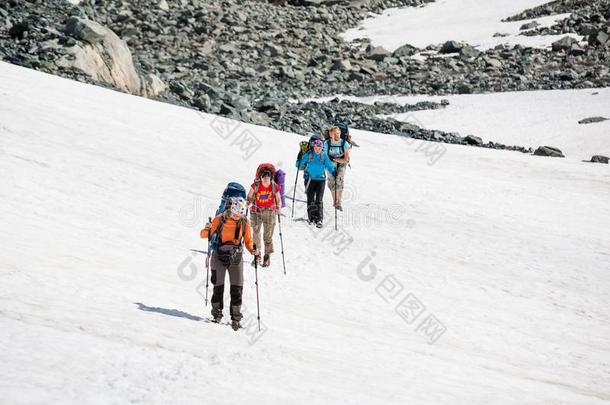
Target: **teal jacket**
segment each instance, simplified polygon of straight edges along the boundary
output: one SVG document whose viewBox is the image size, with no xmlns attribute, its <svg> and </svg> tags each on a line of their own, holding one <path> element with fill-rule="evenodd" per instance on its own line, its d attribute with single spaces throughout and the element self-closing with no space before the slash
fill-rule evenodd
<svg viewBox="0 0 610 405">
<path fill-rule="evenodd" d="M 319 155 L 313 152 L 308 152 L 303 155 L 299 161 L 298 159 L 295 166 L 305 171 L 303 176 L 307 179 L 316 180 L 326 180 L 326 173 L 325 169 L 329 171 L 333 176 L 335 172 L 335 169 L 327 154 L 322 151 Z"/>
</svg>

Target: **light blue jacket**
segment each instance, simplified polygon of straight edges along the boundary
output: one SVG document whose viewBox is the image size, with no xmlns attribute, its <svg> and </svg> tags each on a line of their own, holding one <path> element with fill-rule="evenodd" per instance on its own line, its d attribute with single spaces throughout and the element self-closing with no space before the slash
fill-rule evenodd
<svg viewBox="0 0 610 405">
<path fill-rule="evenodd" d="M 326 180 L 326 176 L 325 169 L 329 171 L 332 175 L 335 171 L 335 169 L 327 154 L 322 151 L 319 155 L 314 152 L 308 152 L 303 155 L 300 160 L 296 162 L 296 167 L 300 168 L 304 168 L 304 177 L 313 180 Z"/>
</svg>

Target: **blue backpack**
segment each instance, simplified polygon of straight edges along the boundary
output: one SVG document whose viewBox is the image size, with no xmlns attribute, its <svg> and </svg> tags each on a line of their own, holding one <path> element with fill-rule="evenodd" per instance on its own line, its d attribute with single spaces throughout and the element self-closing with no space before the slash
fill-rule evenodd
<svg viewBox="0 0 610 405">
<path fill-rule="evenodd" d="M 217 216 L 225 212 L 226 206 L 226 202 L 232 197 L 241 197 L 246 199 L 247 194 L 245 188 L 241 184 L 234 182 L 229 182 L 222 195 L 220 204 L 217 210 L 215 215 Z"/>
<path fill-rule="evenodd" d="M 235 197 L 241 197 L 245 199 L 247 195 L 245 188 L 241 184 L 234 182 L 230 182 L 226 187 L 222 195 L 220 204 L 216 212 L 216 216 L 220 215 L 224 213 L 226 209 L 227 202 L 230 198 Z M 219 245 L 219 241 L 218 239 L 222 231 L 222 227 L 224 223 L 224 215 L 216 231 L 209 237 L 210 253 L 216 251 Z M 243 226 L 245 230 L 245 217 L 243 222 Z"/>
</svg>

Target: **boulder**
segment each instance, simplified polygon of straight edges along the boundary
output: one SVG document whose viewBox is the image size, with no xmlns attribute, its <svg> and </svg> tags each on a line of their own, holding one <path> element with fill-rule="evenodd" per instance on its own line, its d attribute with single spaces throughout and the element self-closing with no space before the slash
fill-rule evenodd
<svg viewBox="0 0 610 405">
<path fill-rule="evenodd" d="M 396 49 L 392 54 L 392 56 L 396 58 L 409 57 L 417 53 L 418 49 L 408 44 L 406 44 Z"/>
<path fill-rule="evenodd" d="M 341 59 L 339 60 L 335 60 L 332 67 L 331 66 L 331 70 L 348 71 L 352 69 L 351 62 L 347 59 Z"/>
<path fill-rule="evenodd" d="M 368 46 L 367 49 L 367 57 L 370 59 L 377 61 L 381 61 L 387 57 L 389 57 L 393 54 L 386 49 L 380 46 Z"/>
<path fill-rule="evenodd" d="M 456 53 L 460 52 L 463 47 L 464 46 L 455 41 L 448 41 L 443 44 L 443 45 L 439 51 L 439 53 L 443 54 Z"/>
<path fill-rule="evenodd" d="M 578 45 L 578 41 L 572 37 L 568 36 L 566 36 L 561 39 L 552 43 L 552 50 L 555 52 L 563 51 L 568 52 L 573 46 Z"/>
<path fill-rule="evenodd" d="M 536 21 L 534 21 L 527 23 L 523 24 L 520 28 L 520 30 L 530 30 L 536 28 L 541 25 Z"/>
<path fill-rule="evenodd" d="M 66 22 L 65 32 L 92 45 L 102 41 L 107 37 L 109 37 L 109 29 L 93 21 L 76 17 L 70 17 Z"/>
<path fill-rule="evenodd" d="M 576 44 L 572 46 L 569 51 L 569 54 L 573 56 L 580 56 L 585 54 L 586 52 L 586 50 L 578 44 Z"/>
<path fill-rule="evenodd" d="M 169 11 L 170 8 L 166 0 L 160 0 L 157 5 L 158 8 L 164 11 Z"/>
<path fill-rule="evenodd" d="M 609 158 L 605 156 L 601 155 L 595 155 L 591 158 L 590 162 L 595 163 L 609 164 Z"/>
<path fill-rule="evenodd" d="M 479 56 L 481 52 L 469 45 L 465 45 L 460 51 L 460 57 L 467 59 L 475 58 Z"/>
<path fill-rule="evenodd" d="M 593 33 L 589 35 L 588 41 L 590 45 L 597 46 L 602 46 L 606 47 L 610 46 L 610 34 L 604 31 L 600 30 L 598 31 Z"/>
<path fill-rule="evenodd" d="M 561 150 L 557 148 L 549 146 L 540 146 L 534 151 L 534 155 L 539 156 L 555 157 L 559 157 L 563 158 L 565 157 Z"/>
<path fill-rule="evenodd" d="M 471 135 L 467 135 L 463 140 L 466 144 L 471 145 L 482 145 L 483 143 L 482 138 L 475 136 Z"/>
<path fill-rule="evenodd" d="M 120 39 L 113 31 L 93 21 L 77 17 L 70 17 L 66 23 L 65 32 L 82 42 L 67 49 L 67 54 L 57 61 L 59 67 L 77 69 L 94 80 L 112 85 L 121 90 L 129 93 L 148 97 L 156 95 L 165 90 L 165 86 L 159 78 L 153 75 L 140 76 L 134 66 L 131 53 L 125 42 Z"/>
<path fill-rule="evenodd" d="M 608 120 L 608 118 L 602 117 L 591 117 L 583 119 L 577 122 L 580 124 L 585 124 L 597 123 L 602 122 Z"/>
</svg>

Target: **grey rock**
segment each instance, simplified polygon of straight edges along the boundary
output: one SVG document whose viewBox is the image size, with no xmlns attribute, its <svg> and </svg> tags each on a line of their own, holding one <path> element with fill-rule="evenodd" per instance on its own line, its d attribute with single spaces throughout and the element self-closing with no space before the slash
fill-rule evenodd
<svg viewBox="0 0 610 405">
<path fill-rule="evenodd" d="M 583 119 L 577 122 L 580 124 L 589 124 L 602 122 L 608 120 L 608 118 L 597 116 L 599 117 L 591 117 Z"/>
<path fill-rule="evenodd" d="M 577 40 L 569 36 L 566 36 L 559 40 L 552 43 L 552 49 L 554 52 L 563 51 L 569 51 L 573 46 L 578 44 Z"/>
<path fill-rule="evenodd" d="M 606 46 L 610 46 L 610 34 L 602 30 L 600 30 L 591 34 L 590 35 L 588 41 L 590 45 L 598 46 L 599 45 L 606 47 Z"/>
<path fill-rule="evenodd" d="M 520 28 L 520 30 L 528 30 L 536 28 L 541 25 L 536 21 L 531 21 L 533 22 L 523 24 Z"/>
<path fill-rule="evenodd" d="M 502 62 L 499 60 L 495 58 L 487 57 L 483 58 L 483 59 L 488 66 L 495 68 L 501 68 L 502 66 Z"/>
<path fill-rule="evenodd" d="M 469 59 L 478 57 L 481 53 L 480 51 L 479 51 L 475 48 L 469 45 L 464 45 L 460 50 L 460 55 L 462 58 Z"/>
<path fill-rule="evenodd" d="M 271 123 L 271 118 L 266 114 L 262 112 L 255 111 L 251 111 L 247 113 L 248 118 L 251 123 L 256 125 L 269 126 Z"/>
<path fill-rule="evenodd" d="M 66 22 L 66 32 L 76 37 L 93 45 L 103 40 L 108 34 L 108 29 L 101 25 L 93 21 L 76 17 L 70 17 Z"/>
<path fill-rule="evenodd" d="M 160 0 L 157 5 L 157 7 L 161 10 L 165 11 L 169 11 L 170 9 L 169 5 L 166 0 Z"/>
<path fill-rule="evenodd" d="M 368 58 L 376 61 L 380 61 L 392 55 L 393 54 L 386 49 L 380 46 L 369 46 L 367 49 L 367 56 Z"/>
<path fill-rule="evenodd" d="M 27 22 L 18 22 L 16 23 L 11 25 L 8 31 L 10 37 L 14 39 L 23 39 L 26 33 L 29 29 L 29 26 Z"/>
<path fill-rule="evenodd" d="M 443 54 L 458 53 L 463 47 L 463 45 L 455 41 L 448 41 L 444 43 L 439 51 L 439 53 Z"/>
<path fill-rule="evenodd" d="M 601 155 L 595 155 L 591 158 L 590 162 L 595 163 L 609 164 L 609 158 L 605 156 Z"/>
<path fill-rule="evenodd" d="M 130 50 L 126 44 L 111 30 L 93 21 L 77 17 L 69 17 L 66 23 L 66 32 L 85 42 L 66 49 L 68 53 L 56 62 L 57 66 L 65 68 L 78 70 L 96 81 L 109 84 L 129 93 L 148 97 L 156 95 L 163 91 L 165 87 L 162 81 L 155 75 L 140 76 L 135 68 Z"/>
<path fill-rule="evenodd" d="M 331 70 L 348 71 L 352 69 L 352 66 L 349 60 L 345 59 L 340 59 L 342 60 L 335 60 L 332 67 L 331 66 Z"/>
<path fill-rule="evenodd" d="M 482 138 L 475 136 L 471 135 L 467 135 L 463 140 L 466 144 L 473 145 L 482 145 L 483 143 Z"/>
<path fill-rule="evenodd" d="M 555 157 L 559 157 L 563 158 L 565 157 L 563 153 L 560 149 L 554 147 L 548 146 L 540 146 L 534 151 L 534 155 L 538 156 Z"/>
<path fill-rule="evenodd" d="M 408 44 L 406 44 L 396 49 L 392 54 L 393 57 L 398 58 L 409 57 L 415 54 L 419 51 L 418 49 Z"/>
</svg>

